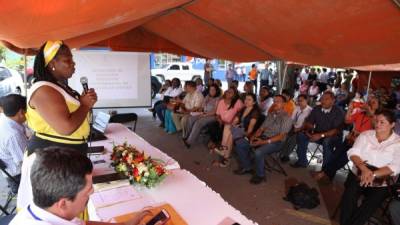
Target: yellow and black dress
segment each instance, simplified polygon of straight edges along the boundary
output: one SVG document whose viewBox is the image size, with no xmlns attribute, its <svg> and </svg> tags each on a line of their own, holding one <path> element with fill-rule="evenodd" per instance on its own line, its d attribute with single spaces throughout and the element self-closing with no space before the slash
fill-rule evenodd
<svg viewBox="0 0 400 225">
<path fill-rule="evenodd" d="M 30 99 L 37 89 L 43 86 L 48 86 L 53 88 L 61 94 L 64 98 L 69 111 L 71 113 L 75 111 L 80 107 L 79 94 L 67 86 L 62 86 L 62 85 L 46 81 L 39 81 L 34 83 L 28 92 L 27 102 L 28 102 L 26 115 L 28 126 L 33 130 L 34 134 L 27 144 L 28 155 L 32 154 L 36 149 L 40 149 L 51 146 L 69 147 L 70 148 L 75 149 L 83 154 L 87 154 L 87 139 L 90 133 L 89 114 L 79 127 L 71 135 L 62 135 L 56 132 L 37 111 L 29 105 Z"/>
</svg>

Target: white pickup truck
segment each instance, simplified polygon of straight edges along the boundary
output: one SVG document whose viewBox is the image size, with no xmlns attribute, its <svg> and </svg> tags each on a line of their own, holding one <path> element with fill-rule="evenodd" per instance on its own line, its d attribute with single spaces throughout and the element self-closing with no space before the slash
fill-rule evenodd
<svg viewBox="0 0 400 225">
<path fill-rule="evenodd" d="M 175 62 L 177 63 L 171 63 L 166 65 L 159 69 L 152 69 L 151 72 L 152 75 L 157 77 L 164 82 L 166 80 L 171 80 L 176 77 L 177 79 L 178 77 L 181 81 L 196 80 L 197 78 L 201 78 L 203 79 L 204 74 L 204 70 L 197 69 L 193 69 L 192 65 L 193 64 L 189 63 Z"/>
</svg>

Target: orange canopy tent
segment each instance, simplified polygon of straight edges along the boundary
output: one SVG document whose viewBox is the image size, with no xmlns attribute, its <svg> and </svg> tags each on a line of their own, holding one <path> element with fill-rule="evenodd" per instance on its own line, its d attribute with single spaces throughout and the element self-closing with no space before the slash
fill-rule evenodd
<svg viewBox="0 0 400 225">
<path fill-rule="evenodd" d="M 397 64 L 377 65 L 365 66 L 355 67 L 351 68 L 357 70 L 358 76 L 359 74 L 358 85 L 360 87 L 369 87 L 375 90 L 378 88 L 383 87 L 388 88 L 392 88 L 392 82 L 394 78 L 400 80 L 400 63 L 395 63 Z"/>
<path fill-rule="evenodd" d="M 343 67 L 395 63 L 400 62 L 400 29 L 400 9 L 395 0 L 308 0 L 304 1 L 290 0 L 277 1 L 273 0 L 249 0 L 245 1 L 227 0 L 102 0 L 95 1 L 79 0 L 23 0 L 7 1 L 3 0 L 0 5 L 0 40 L 8 47 L 19 52 L 31 53 L 46 40 L 63 39 L 72 47 L 95 46 L 107 46 L 114 50 L 167 52 L 211 58 L 222 58 L 234 61 L 250 61 L 272 59 L 280 59 L 314 65 L 323 65 L 335 67 Z"/>
</svg>

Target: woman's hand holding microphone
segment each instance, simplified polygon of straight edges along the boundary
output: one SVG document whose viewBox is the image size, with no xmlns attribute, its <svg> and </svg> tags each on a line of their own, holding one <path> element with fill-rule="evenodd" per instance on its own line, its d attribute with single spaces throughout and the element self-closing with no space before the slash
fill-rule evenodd
<svg viewBox="0 0 400 225">
<path fill-rule="evenodd" d="M 90 109 L 94 106 L 97 101 L 97 95 L 94 89 L 92 88 L 91 88 L 86 92 L 85 92 L 81 95 L 80 100 L 81 105 L 82 105 Z"/>
</svg>

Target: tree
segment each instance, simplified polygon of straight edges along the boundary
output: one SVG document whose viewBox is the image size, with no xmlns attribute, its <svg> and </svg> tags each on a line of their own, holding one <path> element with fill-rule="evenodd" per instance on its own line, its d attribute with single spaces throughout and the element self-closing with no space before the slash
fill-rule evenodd
<svg viewBox="0 0 400 225">
<path fill-rule="evenodd" d="M 1 65 L 3 61 L 4 64 L 6 61 L 6 53 L 7 49 L 3 46 L 0 45 L 0 63 Z"/>
</svg>

